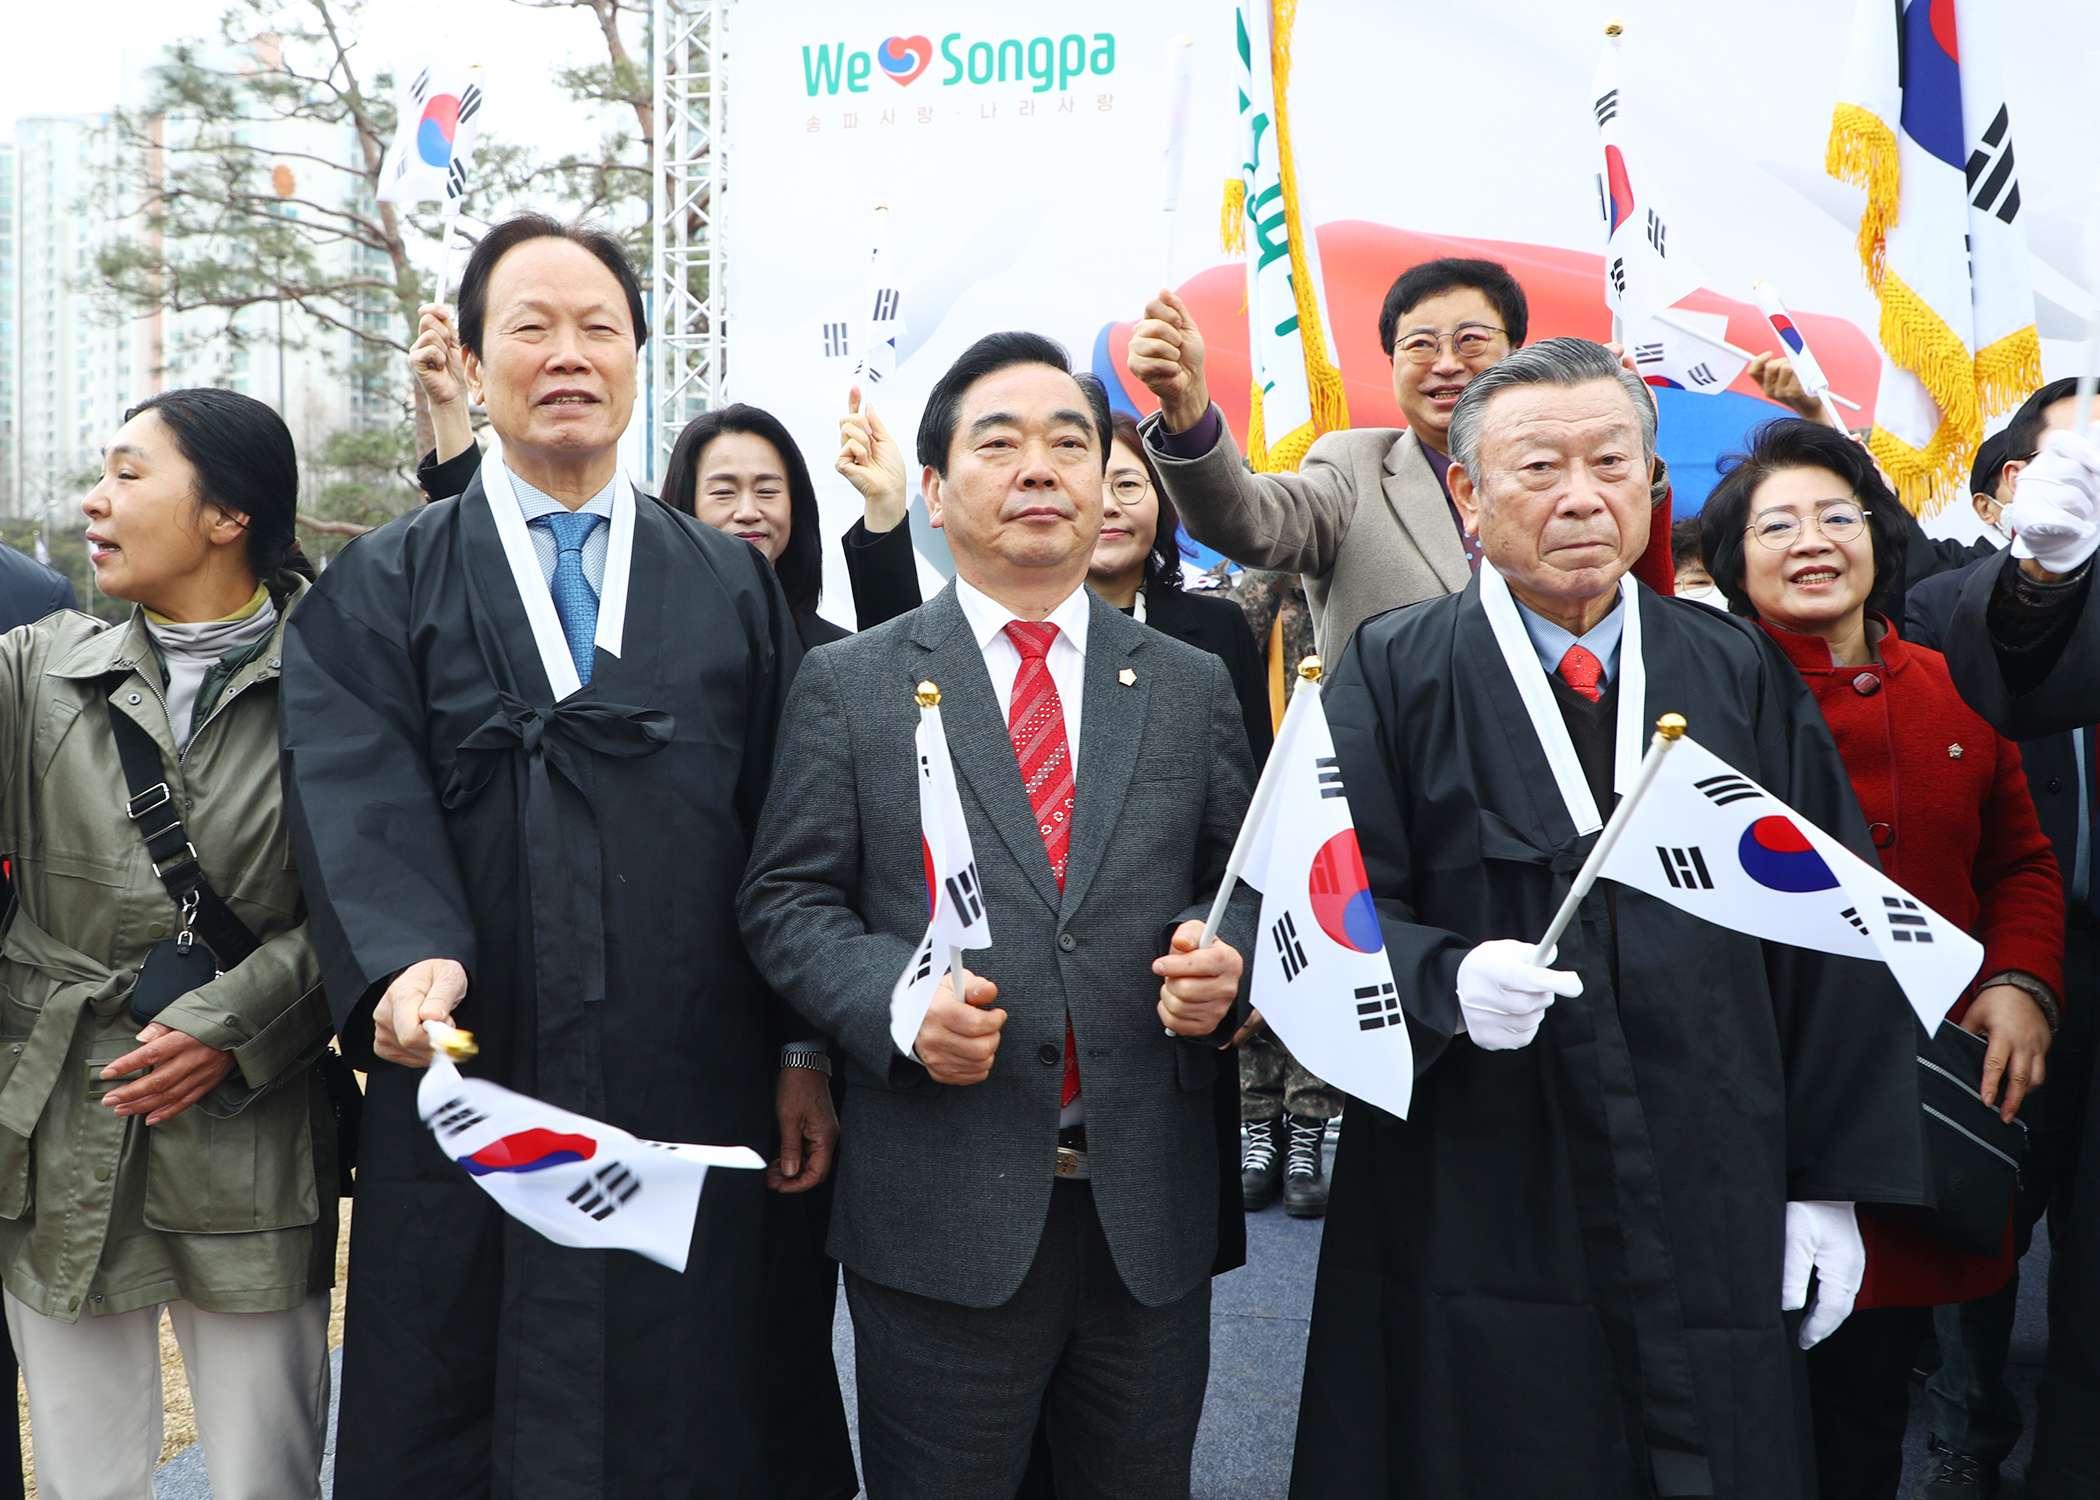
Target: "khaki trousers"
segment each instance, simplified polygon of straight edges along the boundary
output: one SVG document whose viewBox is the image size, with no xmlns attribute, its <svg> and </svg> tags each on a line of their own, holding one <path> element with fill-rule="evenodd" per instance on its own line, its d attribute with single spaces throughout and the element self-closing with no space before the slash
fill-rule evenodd
<svg viewBox="0 0 2100 1500">
<path fill-rule="evenodd" d="M 217 1500 L 318 1500 L 329 1402 L 328 1293 L 320 1291 L 296 1309 L 273 1313 L 213 1314 L 182 1300 L 164 1304 L 180 1347 L 212 1489 Z M 27 1387 L 39 1495 L 46 1500 L 149 1500 L 164 1434 L 159 1339 L 160 1306 L 68 1323 L 44 1316 L 5 1293 L 5 1312 Z"/>
</svg>

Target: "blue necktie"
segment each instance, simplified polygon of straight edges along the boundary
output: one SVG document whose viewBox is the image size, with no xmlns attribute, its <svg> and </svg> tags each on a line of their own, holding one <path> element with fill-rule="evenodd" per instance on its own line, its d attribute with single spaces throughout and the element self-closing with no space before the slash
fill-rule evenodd
<svg viewBox="0 0 2100 1500">
<path fill-rule="evenodd" d="M 550 587 L 552 596 L 581 684 L 588 685 L 592 679 L 599 598 L 586 577 L 581 554 L 586 540 L 604 518 L 598 514 L 564 512 L 535 517 L 531 524 L 546 527 L 555 539 L 558 555 Z"/>
</svg>

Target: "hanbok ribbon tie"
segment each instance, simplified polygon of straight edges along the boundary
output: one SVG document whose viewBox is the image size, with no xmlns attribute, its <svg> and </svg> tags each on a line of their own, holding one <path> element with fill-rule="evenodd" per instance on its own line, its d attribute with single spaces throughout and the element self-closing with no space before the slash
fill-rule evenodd
<svg viewBox="0 0 2100 1500">
<path fill-rule="evenodd" d="M 461 743 L 452 776 L 440 794 L 447 810 L 458 810 L 479 796 L 507 756 L 523 755 L 525 775 L 518 781 L 519 824 L 525 830 L 526 872 L 533 931 L 536 1027 L 528 1093 L 563 1108 L 597 1116 L 603 1108 L 595 1059 L 586 1057 L 597 1041 L 584 1025 L 584 1007 L 604 1000 L 606 983 L 602 912 L 584 907 L 601 889 L 601 853 L 592 808 L 591 758 L 638 759 L 660 752 L 674 738 L 675 718 L 664 711 L 573 698 L 544 709 L 505 693 L 497 711 Z M 556 787 L 554 771 L 569 790 Z"/>
</svg>

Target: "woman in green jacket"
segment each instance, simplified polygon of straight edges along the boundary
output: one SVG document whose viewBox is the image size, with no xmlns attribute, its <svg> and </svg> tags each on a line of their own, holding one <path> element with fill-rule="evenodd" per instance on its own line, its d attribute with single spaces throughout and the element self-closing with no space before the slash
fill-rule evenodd
<svg viewBox="0 0 2100 1500">
<path fill-rule="evenodd" d="M 337 1223 L 334 1115 L 313 1067 L 331 1031 L 282 816 L 276 720 L 282 622 L 311 577 L 294 539 L 297 469 L 291 435 L 268 406 L 227 390 L 168 391 L 134 408 L 106 451 L 102 476 L 82 505 L 99 590 L 136 606 L 120 625 L 65 611 L 0 637 L 0 851 L 11 860 L 16 903 L 0 951 L 0 1286 L 27 1387 L 41 1493 L 67 1500 L 148 1495 L 163 1435 L 157 1325 L 165 1307 L 181 1345 L 213 1488 L 221 1500 L 318 1496 L 328 1396 L 327 1323 Z"/>
</svg>

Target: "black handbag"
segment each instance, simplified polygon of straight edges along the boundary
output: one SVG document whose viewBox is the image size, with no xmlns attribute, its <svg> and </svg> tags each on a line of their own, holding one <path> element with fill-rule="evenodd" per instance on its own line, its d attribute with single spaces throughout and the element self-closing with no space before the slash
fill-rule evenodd
<svg viewBox="0 0 2100 1500">
<path fill-rule="evenodd" d="M 1980 1093 L 1988 1042 L 1949 1020 L 1921 1047 L 1917 1057 L 1927 1177 L 1934 1198 L 1932 1207 L 1861 1206 L 1868 1216 L 1911 1221 L 1958 1249 L 1975 1255 L 1995 1258 L 2003 1252 L 2007 1222 L 2028 1148 L 2028 1130 L 2022 1120 L 2002 1121 L 1996 1106 L 1984 1104 Z"/>
<path fill-rule="evenodd" d="M 130 794 L 124 809 L 145 843 L 154 871 L 181 909 L 181 928 L 176 936 L 158 943 L 149 953 L 131 992 L 130 1012 L 141 1025 L 152 1022 L 169 1004 L 238 965 L 262 945 L 207 881 L 164 776 L 160 750 L 145 729 L 110 702 L 109 719 Z M 336 1127 L 338 1185 L 340 1196 L 351 1197 L 364 1097 L 353 1073 L 332 1044 L 314 1062 L 312 1072 L 328 1098 Z"/>
</svg>

